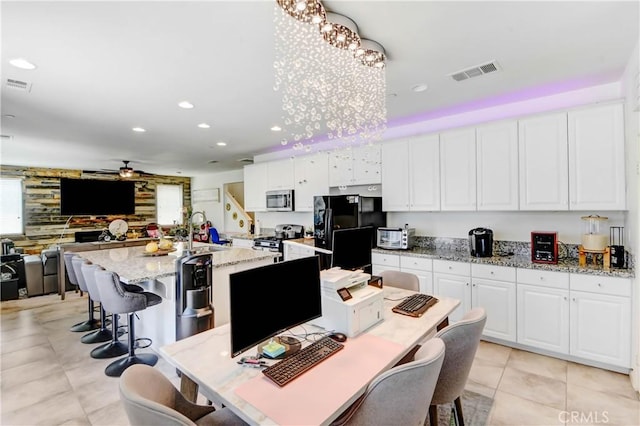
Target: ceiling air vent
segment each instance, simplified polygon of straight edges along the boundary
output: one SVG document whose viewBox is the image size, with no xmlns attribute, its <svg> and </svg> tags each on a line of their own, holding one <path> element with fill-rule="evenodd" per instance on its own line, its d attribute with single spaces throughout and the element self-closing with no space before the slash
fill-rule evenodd
<svg viewBox="0 0 640 426">
<path fill-rule="evenodd" d="M 484 64 L 474 66 L 464 70 L 459 71 L 449 74 L 455 81 L 462 81 L 471 78 L 498 71 L 501 69 L 499 65 L 496 61 L 492 61 Z"/>
<path fill-rule="evenodd" d="M 6 86 L 10 88 L 23 91 L 30 92 L 32 84 L 30 83 L 18 80 L 7 78 L 6 81 Z"/>
<path fill-rule="evenodd" d="M 249 158 L 242 158 L 237 160 L 237 161 L 243 163 L 251 164 L 253 163 L 253 159 Z"/>
</svg>

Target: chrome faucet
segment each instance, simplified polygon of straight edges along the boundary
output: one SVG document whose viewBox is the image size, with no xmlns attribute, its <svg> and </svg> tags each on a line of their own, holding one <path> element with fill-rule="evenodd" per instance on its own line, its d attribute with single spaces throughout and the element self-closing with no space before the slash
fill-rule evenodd
<svg viewBox="0 0 640 426">
<path fill-rule="evenodd" d="M 188 220 L 189 237 L 188 240 L 188 252 L 191 254 L 193 251 L 193 219 L 196 214 L 201 214 L 203 218 L 203 222 L 206 223 L 207 221 L 204 211 L 196 211 L 191 214 L 191 215 Z"/>
</svg>

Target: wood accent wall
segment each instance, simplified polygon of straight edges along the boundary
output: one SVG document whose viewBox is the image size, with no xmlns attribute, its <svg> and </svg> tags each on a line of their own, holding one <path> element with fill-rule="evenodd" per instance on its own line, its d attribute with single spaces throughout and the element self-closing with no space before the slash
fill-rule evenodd
<svg viewBox="0 0 640 426">
<path fill-rule="evenodd" d="M 124 219 L 128 224 L 130 229 L 141 233 L 147 224 L 156 222 L 156 184 L 183 184 L 183 206 L 191 207 L 191 178 L 155 175 L 147 175 L 128 179 L 135 182 L 135 215 L 85 216 L 72 217 L 66 230 L 64 225 L 70 216 L 60 216 L 60 178 L 76 178 L 118 180 L 122 179 L 116 174 L 109 174 L 85 172 L 78 170 L 35 168 L 2 165 L 0 169 L 0 178 L 19 178 L 23 179 L 24 225 L 24 235 L 19 237 L 14 235 L 8 237 L 14 241 L 16 247 L 22 247 L 25 253 L 38 254 L 42 250 L 54 244 L 61 244 L 75 241 L 75 232 L 106 229 L 113 219 Z"/>
</svg>

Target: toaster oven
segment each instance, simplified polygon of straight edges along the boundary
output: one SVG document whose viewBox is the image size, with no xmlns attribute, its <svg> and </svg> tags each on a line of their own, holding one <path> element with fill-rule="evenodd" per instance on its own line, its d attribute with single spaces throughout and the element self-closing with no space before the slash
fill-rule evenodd
<svg viewBox="0 0 640 426">
<path fill-rule="evenodd" d="M 392 228 L 382 227 L 377 229 L 377 248 L 387 249 L 408 250 L 413 247 L 415 240 L 415 228 Z"/>
</svg>

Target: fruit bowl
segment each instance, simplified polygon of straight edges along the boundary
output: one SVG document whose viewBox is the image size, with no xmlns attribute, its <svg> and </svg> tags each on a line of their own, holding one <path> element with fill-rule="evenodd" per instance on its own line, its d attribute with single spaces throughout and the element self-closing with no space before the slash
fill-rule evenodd
<svg viewBox="0 0 640 426">
<path fill-rule="evenodd" d="M 143 253 L 144 256 L 162 256 L 167 255 L 172 252 L 176 251 L 176 249 L 174 248 L 170 248 L 172 249 L 164 250 L 159 249 L 153 252 L 149 252 L 145 251 Z"/>
</svg>

